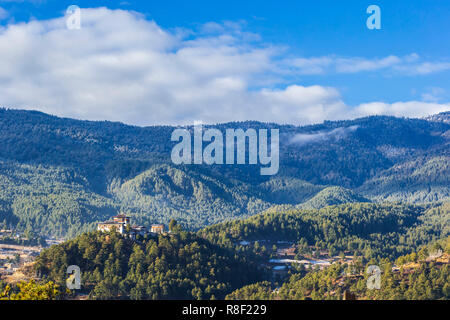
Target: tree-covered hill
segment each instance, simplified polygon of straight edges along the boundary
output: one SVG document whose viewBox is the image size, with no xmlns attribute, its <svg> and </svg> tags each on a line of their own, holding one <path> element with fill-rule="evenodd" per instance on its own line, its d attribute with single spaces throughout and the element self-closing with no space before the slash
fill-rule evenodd
<svg viewBox="0 0 450 320">
<path fill-rule="evenodd" d="M 275 125 L 248 121 L 222 124 L 213 126 L 221 130 L 229 128 L 279 128 L 281 137 L 280 146 L 282 169 L 280 176 L 295 177 L 315 184 L 336 185 L 347 187 L 357 186 L 380 171 L 406 159 L 412 159 L 420 155 L 449 155 L 448 140 L 444 134 L 450 129 L 450 124 L 441 122 L 380 116 L 374 116 L 355 120 L 326 122 L 322 124 L 300 127 L 288 125 Z M 109 165 L 110 161 L 142 160 L 150 163 L 169 160 L 171 148 L 175 143 L 169 140 L 174 127 L 166 126 L 137 127 L 106 121 L 83 121 L 56 117 L 32 111 L 0 109 L 0 158 L 18 161 L 52 165 L 73 166 L 88 171 L 90 179 L 111 178 L 110 174 L 115 174 L 128 171 L 120 168 L 120 164 Z M 217 171 L 248 182 L 258 177 L 242 174 L 242 170 L 223 166 Z M 121 164 L 126 167 L 136 165 L 125 161 Z M 108 172 L 110 168 L 115 168 L 114 172 Z"/>
<path fill-rule="evenodd" d="M 450 111 L 446 111 L 448 112 L 444 112 L 426 117 L 425 118 L 426 120 L 431 121 L 440 122 L 444 122 L 450 124 Z"/>
<path fill-rule="evenodd" d="M 259 214 L 246 219 L 207 227 L 196 234 L 180 230 L 175 224 L 170 234 L 140 237 L 134 240 L 114 232 L 90 232 L 44 250 L 37 259 L 33 269 L 42 281 L 51 281 L 63 287 L 67 277 L 66 270 L 69 265 L 78 265 L 82 271 L 82 293 L 94 299 L 238 299 L 342 299 L 344 290 L 348 290 L 359 298 L 392 299 L 448 299 L 448 265 L 441 267 L 429 262 L 423 263 L 428 256 L 437 250 L 448 250 L 450 207 L 448 203 L 431 207 L 408 205 L 355 203 L 310 210 L 300 210 Z M 351 264 L 336 262 L 322 270 L 312 269 L 308 272 L 302 267 L 290 267 L 290 277 L 273 282 L 273 278 L 265 266 L 267 258 L 258 244 L 270 239 L 272 244 L 284 239 L 293 242 L 300 254 L 310 254 L 310 249 L 319 252 L 325 250 L 332 256 L 344 251 L 354 256 Z M 369 292 L 365 286 L 368 276 L 365 272 L 366 267 L 373 264 L 379 265 L 383 270 L 382 281 L 383 291 Z M 413 274 L 403 270 L 393 272 L 394 261 L 400 267 L 411 262 L 421 264 Z M 240 240 L 250 240 L 247 245 L 240 244 Z"/>
</svg>

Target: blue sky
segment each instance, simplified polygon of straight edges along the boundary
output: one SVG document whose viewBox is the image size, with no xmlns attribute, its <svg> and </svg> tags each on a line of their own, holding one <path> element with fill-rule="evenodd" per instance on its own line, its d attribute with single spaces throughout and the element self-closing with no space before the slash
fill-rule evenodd
<svg viewBox="0 0 450 320">
<path fill-rule="evenodd" d="M 33 108 L 60 115 L 80 118 L 117 120 L 138 124 L 180 123 L 199 119 L 207 122 L 252 119 L 266 121 L 273 119 L 279 122 L 312 123 L 324 120 L 384 113 L 408 116 L 419 116 L 450 109 L 450 1 L 440 1 L 224 1 L 25 1 L 0 1 L 0 48 L 3 34 L 5 46 L 16 38 L 22 39 L 15 55 L 18 65 L 15 70 L 25 70 L 30 79 L 26 85 L 15 87 L 18 75 L 0 73 L 0 80 L 9 85 L 0 94 L 0 104 L 10 107 Z M 33 32 L 23 25 L 62 20 L 67 6 L 74 4 L 86 8 L 108 7 L 108 13 L 101 15 L 82 12 L 83 36 L 76 35 L 81 42 L 89 39 L 89 56 L 73 55 L 69 43 L 64 50 L 52 40 L 52 33 L 46 29 L 37 33 L 41 40 L 29 45 L 13 31 L 13 26 L 20 26 L 27 32 Z M 123 90 L 123 78 L 117 84 L 118 68 L 133 69 L 129 48 L 135 46 L 144 52 L 153 52 L 154 47 L 141 47 L 139 41 L 131 42 L 119 35 L 115 41 L 128 47 L 112 48 L 99 39 L 97 48 L 95 36 L 111 38 L 120 33 L 121 26 L 131 34 L 145 30 L 153 33 L 150 25 L 136 25 L 133 19 L 154 22 L 160 31 L 168 34 L 167 38 L 158 40 L 167 44 L 157 48 L 159 56 L 146 55 L 140 70 L 147 70 L 146 74 L 126 72 L 128 86 L 137 90 Z M 61 76 L 61 66 L 48 64 L 51 59 L 61 60 L 62 65 L 93 60 L 91 64 L 78 69 L 100 68 L 103 73 L 113 71 L 109 77 L 86 76 L 86 71 L 72 70 L 66 72 L 73 75 L 80 71 L 79 81 L 65 81 Z M 149 60 L 166 63 L 175 82 L 180 81 L 177 87 L 166 86 L 164 81 L 156 82 L 151 75 L 154 66 Z M 381 30 L 369 30 L 366 26 L 366 8 L 373 3 L 381 8 Z M 243 66 L 231 72 L 228 67 L 206 69 L 182 82 L 178 74 L 188 74 L 214 63 L 215 59 L 230 60 L 231 65 Z M 26 50 L 40 51 L 39 42 L 62 51 L 55 55 L 42 51 L 43 58 L 35 58 Z M 103 19 L 103 25 L 108 25 L 109 18 L 118 20 L 108 33 L 104 28 L 96 29 L 94 19 Z M 118 92 L 114 99 L 128 106 L 124 109 L 105 98 L 110 90 Z M 111 69 L 105 71 L 104 62 L 114 57 L 122 66 L 111 65 Z M 97 87 L 95 92 L 79 84 L 90 81 Z M 114 16 L 117 8 L 130 15 L 123 19 Z M 24 89 L 31 94 L 28 100 L 18 94 Z M 144 88 L 134 88 L 148 78 L 152 78 Z M 198 60 L 205 56 L 212 59 L 204 59 L 204 65 L 197 66 Z M 86 15 L 89 27 L 83 27 L 83 19 Z M 78 96 L 68 95 L 71 90 L 80 92 Z M 55 84 L 61 84 L 64 88 L 55 91 Z M 49 73 L 42 79 L 46 67 Z M 155 78 L 165 78 L 155 72 Z M 146 88 L 154 93 L 142 93 Z M 12 55 L 2 58 L 5 63 Z M 149 34 L 143 39 L 154 39 Z M 261 111 L 268 111 L 266 116 L 261 115 Z M 63 28 L 60 24 L 51 28 Z M 98 86 L 100 80 L 106 86 Z"/>
</svg>

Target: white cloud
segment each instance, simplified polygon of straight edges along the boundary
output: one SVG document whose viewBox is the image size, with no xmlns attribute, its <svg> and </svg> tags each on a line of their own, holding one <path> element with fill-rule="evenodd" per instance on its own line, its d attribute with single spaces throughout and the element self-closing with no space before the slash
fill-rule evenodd
<svg viewBox="0 0 450 320">
<path fill-rule="evenodd" d="M 399 115 L 427 115 L 437 110 L 448 109 L 448 105 L 430 104 L 419 102 L 408 102 L 390 105 L 381 103 L 367 104 L 354 108 L 345 104 L 336 88 L 291 84 L 284 88 L 277 87 L 283 82 L 285 67 L 280 61 L 280 54 L 285 48 L 261 44 L 258 35 L 244 32 L 241 23 L 211 23 L 194 30 L 168 31 L 138 14 L 128 11 L 100 8 L 82 10 L 82 30 L 67 30 L 64 18 L 9 25 L 0 30 L 0 105 L 14 108 L 35 109 L 62 116 L 96 120 L 111 120 L 140 125 L 159 124 L 184 124 L 199 120 L 205 123 L 241 120 L 255 120 L 300 124 L 320 122 L 326 119 L 342 119 L 354 116 L 383 112 Z M 353 62 L 342 58 L 337 64 L 332 58 L 321 58 L 316 61 L 297 60 L 298 65 L 310 69 L 325 67 L 330 63 L 350 72 L 388 67 L 396 64 L 398 59 L 392 56 L 369 62 L 358 58 L 355 66 L 350 66 Z"/>
<path fill-rule="evenodd" d="M 374 59 L 372 60 L 360 58 L 352 58 L 348 59 L 344 58 L 337 59 L 336 64 L 336 71 L 343 73 L 355 73 L 365 71 L 373 71 L 390 67 L 398 64 L 402 61 L 399 57 L 391 55 L 387 57 L 379 59 Z"/>
</svg>

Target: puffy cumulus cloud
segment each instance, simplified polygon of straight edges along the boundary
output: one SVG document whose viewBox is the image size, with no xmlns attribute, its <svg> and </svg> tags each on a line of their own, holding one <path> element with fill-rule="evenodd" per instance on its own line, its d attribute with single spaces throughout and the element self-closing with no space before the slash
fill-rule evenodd
<svg viewBox="0 0 450 320">
<path fill-rule="evenodd" d="M 286 59 L 283 64 L 289 68 L 292 73 L 307 75 L 314 74 L 337 73 L 350 74 L 355 73 L 375 71 L 387 71 L 390 75 L 394 74 L 407 75 L 422 75 L 446 71 L 450 70 L 450 62 L 434 62 L 420 61 L 420 57 L 415 53 L 400 57 L 391 55 L 381 58 L 374 58 L 370 59 L 361 57 L 345 57 L 331 56 L 313 57 L 305 58 L 305 57 Z"/>
<path fill-rule="evenodd" d="M 286 70 L 281 58 L 284 48 L 263 44 L 257 35 L 243 31 L 242 23 L 210 23 L 193 30 L 166 30 L 136 12 L 98 8 L 94 9 L 82 9 L 82 28 L 78 30 L 67 30 L 65 17 L 43 21 L 31 21 L 27 23 L 11 24 L 0 30 L 0 105 L 13 108 L 36 109 L 61 116 L 95 120 L 111 120 L 140 125 L 161 124 L 186 124 L 197 120 L 208 123 L 243 120 L 254 120 L 300 124 L 311 123 L 381 112 L 393 113 L 401 115 L 430 114 L 432 110 L 441 110 L 443 106 L 435 105 L 428 110 L 429 104 L 414 102 L 401 107 L 397 104 L 387 105 L 377 103 L 351 108 L 343 102 L 338 91 L 331 87 L 291 85 L 279 88 L 280 83 L 285 83 L 284 78 Z M 377 61 L 376 65 L 389 65 L 395 63 L 394 57 Z M 360 61 L 360 69 L 374 69 L 373 65 Z M 326 59 L 317 64 L 328 64 Z"/>
<path fill-rule="evenodd" d="M 361 104 L 352 111 L 353 117 L 357 117 L 371 115 L 391 115 L 401 117 L 401 116 L 416 117 L 422 117 L 428 115 L 435 114 L 446 111 L 450 110 L 450 104 L 442 104 L 418 101 L 410 101 L 406 102 L 397 102 L 392 104 L 380 102 L 374 102 Z"/>
</svg>

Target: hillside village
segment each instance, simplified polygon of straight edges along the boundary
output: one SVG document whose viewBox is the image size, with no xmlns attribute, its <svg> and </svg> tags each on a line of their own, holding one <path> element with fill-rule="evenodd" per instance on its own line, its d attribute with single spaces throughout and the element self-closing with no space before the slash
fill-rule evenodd
<svg viewBox="0 0 450 320">
<path fill-rule="evenodd" d="M 358 258 L 350 251 L 346 251 L 340 255 L 330 255 L 329 250 L 319 250 L 309 254 L 300 253 L 295 243 L 287 241 L 278 241 L 260 240 L 256 241 L 240 241 L 238 245 L 247 246 L 263 245 L 269 248 L 273 247 L 274 251 L 269 260 L 261 265 L 271 270 L 273 284 L 274 283 L 282 281 L 290 276 L 293 270 L 294 274 L 299 267 L 308 273 L 313 271 L 324 270 L 336 264 L 351 267 L 332 281 L 337 288 L 341 288 L 343 293 L 343 299 L 350 300 L 360 298 L 353 295 L 347 290 L 349 284 L 365 278 L 366 272 L 363 266 L 359 265 Z M 401 261 L 392 265 L 392 273 L 402 279 L 407 277 L 421 268 L 421 266 L 432 263 L 438 268 L 445 266 L 450 264 L 450 255 L 440 250 L 436 252 L 427 254 L 427 257 L 417 258 L 417 262 Z M 333 291 L 328 294 L 333 296 L 337 293 Z M 314 250 L 313 245 L 309 249 Z M 276 289 L 272 292 L 276 293 L 278 289 Z"/>
</svg>

